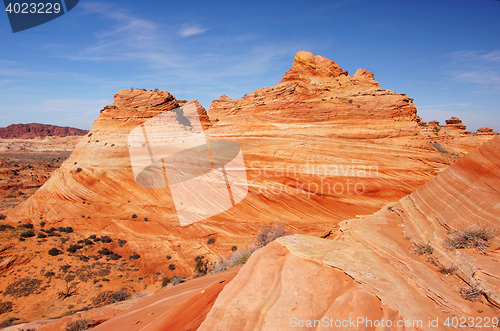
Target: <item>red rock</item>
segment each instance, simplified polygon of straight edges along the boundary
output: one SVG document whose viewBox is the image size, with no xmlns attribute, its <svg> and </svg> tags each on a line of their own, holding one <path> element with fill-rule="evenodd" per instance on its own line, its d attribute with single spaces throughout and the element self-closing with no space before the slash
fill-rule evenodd
<svg viewBox="0 0 500 331">
<path fill-rule="evenodd" d="M 459 118 L 455 117 L 451 117 L 451 118 L 445 121 L 447 125 L 454 124 L 462 124 L 462 122 Z"/>
<path fill-rule="evenodd" d="M 285 74 L 280 83 L 295 81 L 302 81 L 306 83 L 316 80 L 330 80 L 333 78 L 343 75 L 347 76 L 348 72 L 343 70 L 334 62 L 326 58 L 319 55 L 315 56 L 312 53 L 304 51 L 300 51 L 295 56 L 293 65 L 286 74 Z"/>
<path fill-rule="evenodd" d="M 493 129 L 488 127 L 482 127 L 478 129 L 477 132 L 484 133 L 493 133 Z"/>
<path fill-rule="evenodd" d="M 0 139 L 11 139 L 15 138 L 22 139 L 31 139 L 50 136 L 66 137 L 67 136 L 82 136 L 88 133 L 88 130 L 83 130 L 70 127 L 64 127 L 34 123 L 28 124 L 13 124 L 8 126 L 4 128 L 0 128 Z"/>
<path fill-rule="evenodd" d="M 446 249 L 443 243 L 451 235 L 450 230 L 462 230 L 472 226 L 499 231 L 500 179 L 500 136 L 480 146 L 410 195 L 370 216 L 340 222 L 340 231 L 330 240 L 301 235 L 283 237 L 254 253 L 232 282 L 223 289 L 199 330 L 271 330 L 292 329 L 297 321 L 346 321 L 364 318 L 361 324 L 348 324 L 348 330 L 367 330 L 366 320 L 391 321 L 392 325 L 384 325 L 384 330 L 402 330 L 396 324 L 397 320 L 420 321 L 420 325 L 410 325 L 412 330 L 428 329 L 429 319 L 441 321 L 436 329 L 453 330 L 453 324 L 445 325 L 446 319 L 450 322 L 453 316 L 464 316 L 479 320 L 497 318 L 500 307 L 500 269 L 496 254 L 500 245 L 498 238 L 493 239 L 482 254 L 475 249 Z M 476 301 L 467 301 L 460 292 L 472 288 L 480 293 Z M 325 330 L 333 327 L 322 325 L 317 330 Z"/>
</svg>

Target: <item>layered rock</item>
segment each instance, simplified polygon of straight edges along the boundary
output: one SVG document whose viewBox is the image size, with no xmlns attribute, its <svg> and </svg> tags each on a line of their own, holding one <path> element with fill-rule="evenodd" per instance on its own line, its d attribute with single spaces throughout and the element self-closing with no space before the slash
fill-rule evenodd
<svg viewBox="0 0 500 331">
<path fill-rule="evenodd" d="M 387 210 L 378 213 L 389 226 L 378 226 L 378 218 L 368 219 L 367 227 L 356 229 L 356 225 L 366 223 L 358 220 L 340 224 L 342 232 L 335 232 L 339 222 L 360 215 L 368 215 L 412 192 L 433 178 L 451 163 L 422 133 L 411 97 L 380 88 L 370 71 L 360 69 L 351 77 L 331 60 L 305 52 L 298 52 L 292 67 L 278 85 L 256 91 L 236 101 L 224 96 L 213 102 L 208 113 L 195 101 L 181 101 L 164 91 L 129 90 L 117 92 L 113 103 L 103 109 L 88 135 L 84 136 L 71 156 L 32 197 L 7 214 L 6 222 L 31 222 L 39 232 L 43 221 L 46 227 L 72 226 L 75 232 L 67 236 L 69 243 L 61 241 L 59 248 L 67 250 L 70 243 L 83 240 L 91 234 L 110 235 L 114 241 L 103 245 L 121 256 L 109 272 L 110 283 L 117 288 L 128 285 L 135 291 L 157 282 L 160 276 L 193 275 L 194 256 L 203 256 L 212 261 L 248 245 L 262 224 L 287 221 L 287 231 L 343 239 L 345 243 L 300 236 L 285 238 L 254 258 L 256 264 L 261 256 L 267 267 L 273 259 L 276 263 L 275 275 L 284 275 L 303 285 L 301 291 L 320 297 L 318 288 L 304 288 L 316 271 L 326 278 L 339 278 L 332 290 L 345 282 L 352 291 L 337 292 L 318 304 L 318 312 L 341 309 L 343 302 L 353 300 L 379 310 L 369 317 L 411 317 L 406 306 L 398 305 L 394 296 L 384 296 L 383 292 L 392 289 L 377 284 L 360 270 L 364 260 L 377 277 L 402 261 L 409 261 L 408 272 L 391 271 L 388 279 L 403 282 L 398 289 L 407 298 L 415 295 L 424 306 L 427 302 L 407 279 L 427 262 L 409 253 L 410 242 L 403 241 L 401 235 L 405 223 L 398 215 Z M 208 141 L 228 141 L 237 143 L 241 148 L 247 169 L 248 193 L 245 199 L 229 210 L 186 227 L 181 227 L 169 188 L 145 188 L 136 183 L 129 152 L 129 133 L 156 115 L 171 116 L 173 126 L 189 129 L 186 119 L 173 109 L 185 105 L 194 105 Z M 36 238 L 29 238 L 20 246 L 6 251 L 2 261 L 13 261 L 5 271 L 39 266 L 50 259 L 47 251 L 53 240 L 35 245 Z M 237 283 L 252 287 L 246 293 L 261 287 L 267 291 L 254 301 L 265 300 L 268 294 L 274 299 L 261 304 L 263 310 L 278 296 L 279 276 L 273 285 L 259 285 L 265 280 L 250 276 L 245 270 Z M 236 312 L 235 302 L 245 303 L 243 298 L 230 302 L 226 297 L 211 312 L 222 318 L 207 318 L 207 327 L 220 328 L 219 320 L 225 321 L 224 311 Z M 129 269 L 140 275 L 136 282 L 125 279 L 119 263 L 136 252 L 140 256 Z M 54 267 L 76 262 L 80 255 L 74 254 L 50 260 Z M 23 309 L 37 314 L 46 301 L 30 299 L 32 309 L 24 304 Z M 277 316 L 287 309 L 298 312 L 299 306 L 289 307 L 282 301 L 272 316 Z M 103 258 L 95 246 L 84 249 L 85 257 Z M 261 327 L 263 319 L 248 313 L 256 328 Z M 319 256 L 329 249 L 335 253 L 322 262 Z M 355 282 L 338 272 L 332 272 L 332 266 L 360 281 Z M 322 264 L 305 263 L 296 257 L 301 255 Z M 297 265 L 308 276 L 292 275 Z M 426 287 L 433 278 L 429 277 L 416 283 Z M 348 258 L 345 263 L 338 260 L 345 248 Z M 77 303 L 87 302 L 89 296 L 74 299 Z M 318 244 L 316 252 L 302 253 Z M 258 304 L 248 311 L 259 312 Z M 128 242 L 120 247 L 118 238 Z M 391 257 L 388 246 L 397 252 Z M 381 227 L 388 232 L 378 233 Z M 10 279 L 1 281 L 6 286 Z"/>
<path fill-rule="evenodd" d="M 423 135 L 426 136 L 433 146 L 452 162 L 456 161 L 461 157 L 497 135 L 491 128 L 481 128 L 476 132 L 467 131 L 466 125 L 457 117 L 452 117 L 445 121 L 447 125 L 440 125 L 438 121 L 432 121 L 428 123 L 420 120 L 419 124 L 422 130 Z"/>
<path fill-rule="evenodd" d="M 166 254 L 174 255 L 184 271 L 190 274 L 193 257 L 204 254 L 211 259 L 228 254 L 232 246 L 248 243 L 263 223 L 287 222 L 293 230 L 320 235 L 330 231 L 331 225 L 354 216 L 371 214 L 384 204 L 398 199 L 421 186 L 450 163 L 421 135 L 416 119 L 416 109 L 410 97 L 381 88 L 369 71 L 359 69 L 352 78 L 331 60 L 305 52 L 298 52 L 294 64 L 278 85 L 251 93 L 239 100 L 232 100 L 225 96 L 213 102 L 208 114 L 195 100 L 186 103 L 178 101 L 168 92 L 137 89 L 117 92 L 113 103 L 103 109 L 88 135 L 83 138 L 71 156 L 38 192 L 7 215 L 10 220 L 70 226 L 90 234 L 97 231 L 117 234 L 136 243 L 137 250 L 145 252 L 152 259 L 163 259 Z M 147 189 L 137 184 L 131 167 L 128 138 L 131 131 L 149 119 L 180 106 L 194 103 L 209 141 L 219 140 L 235 142 L 241 146 L 249 185 L 246 198 L 228 211 L 181 229 L 169 188 Z M 204 243 L 209 235 L 216 237 L 218 245 L 209 246 Z"/>
<path fill-rule="evenodd" d="M 297 328 L 299 322 L 316 330 L 325 330 L 333 328 L 349 330 L 373 330 L 381 328 L 382 318 L 384 330 L 424 330 L 433 328 L 441 330 L 454 329 L 453 318 L 477 322 L 498 317 L 500 305 L 499 263 L 496 257 L 500 248 L 499 230 L 500 182 L 500 138 L 496 137 L 465 156 L 441 174 L 410 195 L 370 216 L 342 222 L 334 241 L 300 235 L 287 236 L 255 253 L 231 283 L 225 287 L 199 330 L 285 330 Z M 453 230 L 466 231 L 470 228 L 488 230 L 497 237 L 487 240 L 482 248 L 455 249 L 444 243 L 457 234 Z M 410 321 L 405 325 L 396 326 L 397 321 Z M 348 321 L 344 326 L 334 323 Z M 428 325 L 437 319 L 439 324 Z M 314 326 L 315 320 L 321 323 Z"/>
<path fill-rule="evenodd" d="M 255 219 L 274 221 L 281 219 L 296 224 L 320 224 L 326 221 L 335 222 L 360 214 L 370 214 L 387 202 L 398 199 L 416 189 L 448 165 L 450 161 L 441 155 L 422 135 L 417 122 L 416 108 L 410 97 L 381 88 L 369 71 L 360 69 L 352 77 L 334 62 L 307 52 L 298 52 L 293 65 L 278 85 L 250 93 L 236 101 L 224 96 L 213 102 L 208 112 L 214 126 L 207 132 L 213 139 L 232 140 L 241 146 L 247 166 L 250 194 L 235 210 L 239 210 Z M 272 210 L 272 215 L 262 215 L 259 210 Z"/>
<path fill-rule="evenodd" d="M 88 130 L 83 130 L 75 128 L 69 127 L 62 127 L 58 126 L 35 123 L 28 124 L 13 124 L 8 126 L 4 128 L 0 128 L 0 139 L 11 139 L 15 138 L 20 139 L 28 139 L 41 138 L 49 136 L 56 136 L 60 137 L 73 136 L 82 136 L 88 133 Z"/>
</svg>

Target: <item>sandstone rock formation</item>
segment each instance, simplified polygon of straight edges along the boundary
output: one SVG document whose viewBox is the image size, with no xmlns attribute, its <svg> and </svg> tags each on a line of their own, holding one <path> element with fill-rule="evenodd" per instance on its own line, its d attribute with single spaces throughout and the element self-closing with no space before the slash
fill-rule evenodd
<svg viewBox="0 0 500 331">
<path fill-rule="evenodd" d="M 195 100 L 209 139 L 232 141 L 242 146 L 249 182 L 249 193 L 244 201 L 228 211 L 179 232 L 176 228 L 178 223 L 169 190 L 146 189 L 137 185 L 132 175 L 127 145 L 127 134 L 145 120 L 181 105 L 170 93 L 161 91 L 127 90 L 116 93 L 114 103 L 104 108 L 89 134 L 79 144 L 72 155 L 44 186 L 32 197 L 9 214 L 13 219 L 45 221 L 49 224 L 57 222 L 77 228 L 141 235 L 162 233 L 175 242 L 197 233 L 197 241 L 211 233 L 219 233 L 226 238 L 228 246 L 240 242 L 241 226 L 251 235 L 261 224 L 286 220 L 298 228 L 321 234 L 329 224 L 361 214 L 371 214 L 385 203 L 396 200 L 420 186 L 450 163 L 423 138 L 416 122 L 416 110 L 411 98 L 381 88 L 368 71 L 359 69 L 352 78 L 331 60 L 305 52 L 298 52 L 292 67 L 277 86 L 256 91 L 236 101 L 225 97 L 213 102 L 209 112 L 210 120 L 201 106 Z M 204 253 L 211 253 L 197 244 Z M 92 222 L 85 220 L 90 215 Z"/>
<path fill-rule="evenodd" d="M 0 139 L 10 139 L 14 138 L 21 139 L 31 139 L 50 136 L 66 137 L 67 136 L 82 136 L 88 133 L 88 130 L 83 130 L 75 128 L 69 127 L 62 127 L 58 126 L 35 123 L 28 124 L 13 124 L 8 126 L 4 128 L 0 128 Z"/>
<path fill-rule="evenodd" d="M 494 129 L 486 128 L 481 128 L 476 132 L 471 132 L 467 131 L 466 126 L 458 117 L 452 117 L 446 121 L 446 125 L 440 125 L 438 121 L 432 121 L 428 123 L 424 121 L 418 120 L 419 124 L 422 130 L 422 134 L 427 137 L 431 144 L 446 157 L 453 162 L 485 142 L 499 134 L 492 131 Z"/>
<path fill-rule="evenodd" d="M 236 141 L 244 152 L 251 193 L 241 205 L 242 210 L 247 204 L 254 218 L 261 219 L 255 210 L 272 209 L 274 220 L 279 216 L 294 223 L 321 223 L 328 219 L 334 222 L 359 214 L 371 214 L 384 203 L 398 198 L 414 190 L 447 166 L 450 162 L 434 149 L 422 135 L 416 120 L 416 108 L 409 97 L 381 88 L 369 71 L 361 69 L 352 77 L 331 60 L 302 51 L 295 56 L 294 63 L 278 85 L 250 93 L 239 100 L 232 100 L 225 95 L 213 102 L 208 112 L 214 126 L 207 133 L 217 139 Z M 353 194 L 356 184 L 358 189 L 365 189 L 363 194 Z"/>
<path fill-rule="evenodd" d="M 447 167 L 452 162 L 428 142 L 417 122 L 416 108 L 410 97 L 381 88 L 369 71 L 360 69 L 351 77 L 331 60 L 305 52 L 298 52 L 293 65 L 276 86 L 257 90 L 236 101 L 224 96 L 213 102 L 208 113 L 196 100 L 186 102 L 178 100 L 168 92 L 137 89 L 117 92 L 112 104 L 104 107 L 89 133 L 83 137 L 72 154 L 42 187 L 31 197 L 6 214 L 6 223 L 30 222 L 38 232 L 43 222 L 46 227 L 72 227 L 75 232 L 67 236 L 67 242 L 41 242 L 44 254 L 37 254 L 36 238 L 26 239 L 25 246 L 6 251 L 5 257 L 13 260 L 8 269 L 14 278 L 15 269 L 43 263 L 49 243 L 67 251 L 70 244 L 95 234 L 112 236 L 114 241 L 103 246 L 121 256 L 110 268 L 109 281 L 116 287 L 129 286 L 135 291 L 156 284 L 159 276 L 192 275 L 195 256 L 203 256 L 212 261 L 230 254 L 234 245 L 238 250 L 248 245 L 262 224 L 287 222 L 287 231 L 331 238 L 341 221 L 361 215 L 368 215 L 414 191 Z M 248 193 L 244 200 L 229 210 L 186 227 L 180 225 L 169 188 L 145 188 L 136 183 L 130 161 L 128 136 L 133 129 L 155 116 L 167 113 L 182 105 L 195 105 L 208 141 L 235 141 L 241 148 L 247 169 Z M 128 282 L 119 265 L 136 252 L 142 257 L 126 268 L 137 271 L 138 282 Z M 79 254 L 65 254 L 63 260 L 52 259 L 55 266 L 77 262 Z M 85 247 L 84 259 L 94 255 L 97 260 L 104 258 L 95 246 Z M 182 116 L 171 114 L 177 121 L 172 125 L 190 127 Z M 97 293 L 95 286 L 85 282 L 82 286 Z M 119 247 L 117 239 L 128 241 L 125 246 Z M 209 237 L 214 238 L 215 244 L 206 242 Z M 175 264 L 175 272 L 169 269 L 169 264 Z M 89 297 L 85 296 L 78 302 L 87 302 Z M 5 278 L 1 284 L 5 287 L 9 280 Z"/>
<path fill-rule="evenodd" d="M 354 325 L 349 322 L 340 330 L 431 330 L 429 322 L 439 319 L 435 329 L 444 330 L 456 329 L 458 320 L 465 321 L 465 329 L 480 321 L 481 325 L 498 316 L 500 305 L 499 263 L 496 257 L 500 248 L 499 230 L 500 182 L 500 138 L 496 137 L 468 154 L 438 176 L 410 195 L 370 216 L 349 220 L 341 223 L 336 239 L 328 240 L 302 235 L 287 236 L 255 253 L 230 284 L 224 288 L 199 330 L 285 330 L 297 328 L 297 323 L 318 320 L 322 322 L 311 329 L 326 330 L 335 327 L 336 322 L 357 321 Z M 470 248 L 464 249 L 451 248 L 446 242 L 460 231 L 467 231 L 471 229 L 487 229 L 497 236 L 485 242 L 481 249 Z M 405 327 L 397 327 L 397 321 L 410 321 Z M 381 327 L 383 318 L 385 328 Z"/>
<path fill-rule="evenodd" d="M 487 134 L 498 135 L 498 133 L 495 133 L 492 128 L 486 127 L 482 127 L 477 130 L 478 135 L 479 134 Z"/>
</svg>

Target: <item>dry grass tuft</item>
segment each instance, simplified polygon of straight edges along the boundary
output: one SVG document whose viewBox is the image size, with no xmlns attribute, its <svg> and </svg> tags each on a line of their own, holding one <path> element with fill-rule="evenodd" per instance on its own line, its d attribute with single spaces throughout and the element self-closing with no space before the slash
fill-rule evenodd
<svg viewBox="0 0 500 331">
<path fill-rule="evenodd" d="M 449 249 L 459 249 L 476 248 L 478 251 L 485 252 L 486 248 L 490 246 L 490 241 L 493 237 L 497 235 L 497 230 L 478 225 L 473 225 L 461 230 L 455 230 L 450 232 L 444 242 L 445 247 Z"/>
<path fill-rule="evenodd" d="M 424 255 L 429 255 L 433 253 L 433 249 L 429 242 L 426 244 L 415 244 L 415 247 L 412 249 L 412 253 L 417 254 L 421 256 Z"/>
<path fill-rule="evenodd" d="M 460 291 L 461 297 L 472 302 L 479 301 L 484 294 L 483 290 L 479 286 L 475 285 L 477 286 L 471 286 L 462 288 Z"/>
</svg>

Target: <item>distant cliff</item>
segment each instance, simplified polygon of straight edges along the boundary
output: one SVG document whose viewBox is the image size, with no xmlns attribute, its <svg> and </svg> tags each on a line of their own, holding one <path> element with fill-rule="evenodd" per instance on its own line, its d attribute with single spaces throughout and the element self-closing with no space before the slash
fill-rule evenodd
<svg viewBox="0 0 500 331">
<path fill-rule="evenodd" d="M 70 136 L 82 136 L 88 133 L 90 131 L 69 127 L 62 127 L 58 126 L 41 124 L 37 123 L 32 123 L 28 124 L 13 124 L 8 126 L 4 128 L 0 128 L 0 138 L 7 139 L 17 138 L 22 139 L 33 139 L 38 137 L 57 136 L 61 137 Z"/>
</svg>

